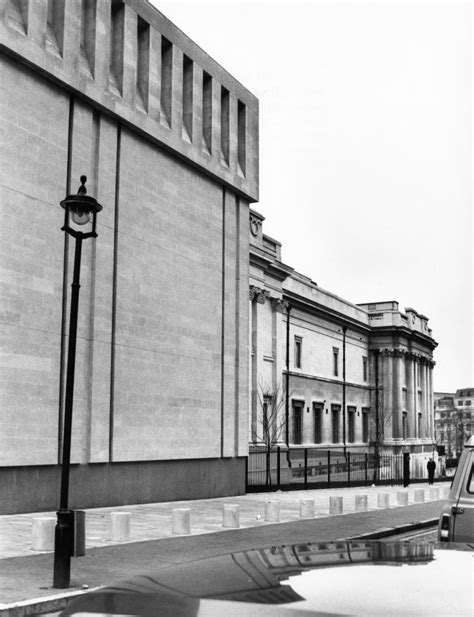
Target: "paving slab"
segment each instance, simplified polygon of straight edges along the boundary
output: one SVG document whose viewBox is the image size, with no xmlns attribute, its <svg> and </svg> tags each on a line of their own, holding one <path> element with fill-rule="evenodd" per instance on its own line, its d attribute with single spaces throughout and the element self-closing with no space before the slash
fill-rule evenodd
<svg viewBox="0 0 474 617">
<path fill-rule="evenodd" d="M 240 551 L 270 544 L 293 543 L 320 540 L 334 540 L 403 527 L 437 519 L 444 501 L 434 501 L 415 504 L 413 500 L 413 489 L 409 489 L 409 506 L 396 507 L 396 487 L 359 487 L 352 489 L 328 489 L 316 491 L 298 491 L 250 494 L 245 496 L 161 504 L 149 504 L 87 510 L 87 527 L 88 532 L 86 556 L 71 559 L 71 586 L 68 592 L 52 589 L 53 552 L 36 552 L 31 549 L 31 529 L 33 514 L 0 517 L 0 538 L 7 554 L 1 551 L 0 568 L 0 615 L 13 617 L 57 610 L 66 604 L 71 593 L 80 593 L 83 587 L 96 588 L 133 575 L 184 561 L 220 554 L 230 551 Z M 125 511 L 133 513 L 130 542 L 112 543 L 108 526 L 110 511 Z M 188 507 L 192 510 L 191 536 L 173 536 L 171 532 L 171 510 L 177 507 Z M 240 529 L 230 529 L 222 526 L 223 504 L 235 503 L 240 506 Z M 277 498 L 281 503 L 280 523 L 264 522 L 265 501 Z M 315 499 L 315 518 L 301 519 L 299 515 L 299 499 Z M 329 498 L 332 494 L 344 497 L 345 514 L 329 516 Z M 368 496 L 368 511 L 355 512 L 355 495 L 365 492 Z M 390 507 L 381 509 L 377 507 L 377 492 L 390 492 Z"/>
</svg>

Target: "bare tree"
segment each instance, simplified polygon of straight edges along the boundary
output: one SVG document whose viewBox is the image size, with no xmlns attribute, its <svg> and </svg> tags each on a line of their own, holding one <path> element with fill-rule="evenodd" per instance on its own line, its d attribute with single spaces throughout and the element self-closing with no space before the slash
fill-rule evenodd
<svg viewBox="0 0 474 617">
<path fill-rule="evenodd" d="M 281 385 L 277 384 L 273 386 L 268 386 L 259 382 L 257 386 L 257 423 L 252 436 L 255 442 L 262 442 L 265 447 L 266 457 L 266 485 L 272 485 L 271 470 L 271 452 L 282 438 L 286 424 L 285 417 L 281 412 L 284 406 L 285 399 L 284 398 Z"/>
</svg>

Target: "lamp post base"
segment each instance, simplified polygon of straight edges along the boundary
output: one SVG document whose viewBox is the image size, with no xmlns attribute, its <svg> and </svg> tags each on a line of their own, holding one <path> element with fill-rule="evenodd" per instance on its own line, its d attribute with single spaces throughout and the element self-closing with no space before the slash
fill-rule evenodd
<svg viewBox="0 0 474 617">
<path fill-rule="evenodd" d="M 57 521 L 55 529 L 54 565 L 53 588 L 68 588 L 70 584 L 70 563 L 74 548 L 74 512 L 70 510 L 59 510 L 57 513 Z"/>
</svg>

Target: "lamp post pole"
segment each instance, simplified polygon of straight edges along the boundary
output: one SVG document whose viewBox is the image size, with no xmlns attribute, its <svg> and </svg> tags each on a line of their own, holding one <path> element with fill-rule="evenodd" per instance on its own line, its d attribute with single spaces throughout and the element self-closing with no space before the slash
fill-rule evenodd
<svg viewBox="0 0 474 617">
<path fill-rule="evenodd" d="M 96 222 L 96 215 L 102 208 L 95 199 L 87 196 L 85 187 L 86 177 L 81 175 L 81 185 L 77 195 L 71 195 L 61 202 L 61 206 L 65 209 L 65 223 L 62 229 L 75 238 L 75 254 L 71 298 L 66 385 L 64 416 L 63 445 L 61 467 L 60 508 L 57 513 L 57 522 L 55 530 L 53 588 L 68 588 L 70 583 L 70 567 L 71 557 L 74 551 L 74 511 L 70 510 L 68 506 L 73 405 L 77 330 L 82 244 L 83 239 L 90 237 L 98 237 L 95 230 Z M 83 225 L 88 223 L 92 220 L 92 232 L 84 233 L 70 226 L 70 217 L 76 225 Z"/>
</svg>

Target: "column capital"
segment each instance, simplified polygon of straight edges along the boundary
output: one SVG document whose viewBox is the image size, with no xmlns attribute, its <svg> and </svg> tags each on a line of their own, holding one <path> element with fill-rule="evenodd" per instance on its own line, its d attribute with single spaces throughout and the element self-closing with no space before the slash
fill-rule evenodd
<svg viewBox="0 0 474 617">
<path fill-rule="evenodd" d="M 266 299 L 270 297 L 270 292 L 266 290 L 260 288 L 256 286 L 251 285 L 249 289 L 249 300 L 254 301 L 252 300 L 256 299 L 257 303 L 264 304 Z"/>
<path fill-rule="evenodd" d="M 278 298 L 272 298 L 271 300 L 274 307 L 276 311 L 284 313 L 286 313 L 289 306 L 289 302 L 285 300 Z"/>
</svg>

